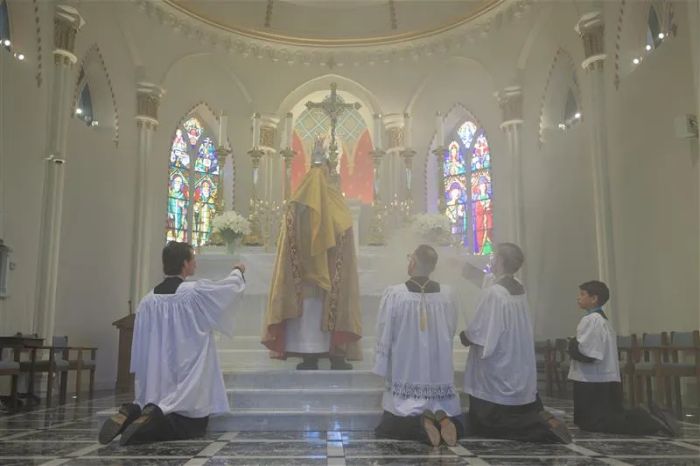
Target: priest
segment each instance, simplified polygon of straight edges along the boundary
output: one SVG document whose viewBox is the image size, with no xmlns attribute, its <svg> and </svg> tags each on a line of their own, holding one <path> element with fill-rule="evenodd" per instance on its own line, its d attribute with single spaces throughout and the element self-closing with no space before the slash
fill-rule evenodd
<svg viewBox="0 0 700 466">
<path fill-rule="evenodd" d="M 263 327 L 262 342 L 270 351 L 272 358 L 285 359 L 290 356 L 302 357 L 303 361 L 296 366 L 300 370 L 317 370 L 319 357 L 329 357 L 333 370 L 345 370 L 353 368 L 346 360 L 362 360 L 360 342 L 362 327 L 359 300 L 359 285 L 351 215 L 339 190 L 328 182 L 329 173 L 322 140 L 317 139 L 313 151 L 311 168 L 287 205 L 278 242 L 277 254 Z"/>
<path fill-rule="evenodd" d="M 245 288 L 244 264 L 236 264 L 228 276 L 220 281 L 202 280 L 184 282 L 196 269 L 196 261 L 191 244 L 171 241 L 164 248 L 162 254 L 165 279 L 142 299 L 136 311 L 131 356 L 131 371 L 135 376 L 135 402 L 121 405 L 117 414 L 106 420 L 99 433 L 99 443 L 107 444 L 121 433 L 120 445 L 128 445 L 158 441 L 190 439 L 204 435 L 210 415 L 230 412 L 229 405 L 215 346 L 214 331 L 219 331 L 231 337 L 233 329 L 233 312 Z"/>
<path fill-rule="evenodd" d="M 485 280 L 481 271 L 467 264 L 464 273 L 465 277 L 475 282 L 485 284 L 474 317 L 460 336 L 463 345 L 470 347 L 464 378 L 464 390 L 469 396 L 469 411 L 467 421 L 467 431 L 471 434 L 495 438 L 548 443 L 571 443 L 571 437 L 564 423 L 545 410 L 537 392 L 536 367 L 533 332 L 525 289 L 515 276 L 524 262 L 524 255 L 517 245 L 510 243 L 499 243 L 496 248 L 492 264 L 492 278 Z"/>
<path fill-rule="evenodd" d="M 458 313 L 456 304 L 449 288 L 429 278 L 439 260 L 435 249 L 427 245 L 420 245 L 408 258 L 408 280 L 404 283 L 386 288 L 382 298 L 377 321 L 375 354 L 373 372 L 386 380 L 382 403 L 384 411 L 380 425 L 374 431 L 379 438 L 423 441 L 437 447 L 443 440 L 448 446 L 455 446 L 458 438 L 462 431 L 460 400 L 454 385 L 453 342 L 457 326 Z"/>
</svg>

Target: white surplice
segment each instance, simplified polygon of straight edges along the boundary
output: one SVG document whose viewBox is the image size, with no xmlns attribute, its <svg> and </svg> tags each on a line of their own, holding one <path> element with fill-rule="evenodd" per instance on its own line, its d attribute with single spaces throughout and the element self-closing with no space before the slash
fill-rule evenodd
<svg viewBox="0 0 700 466">
<path fill-rule="evenodd" d="M 381 300 L 376 329 L 376 341 L 373 372 L 385 378 L 385 390 L 383 394 L 383 409 L 399 416 L 409 416 L 421 414 L 426 410 L 434 411 L 443 410 L 451 417 L 461 413 L 459 397 L 454 385 L 453 350 L 453 340 L 456 330 L 458 314 L 457 307 L 448 287 L 442 285 L 440 293 L 425 293 L 425 327 L 421 330 L 421 293 L 409 291 L 404 283 L 386 288 Z"/>
<path fill-rule="evenodd" d="M 149 403 L 157 404 L 165 414 L 174 413 L 196 418 L 229 411 L 229 406 L 214 340 L 214 330 L 232 337 L 234 305 L 238 303 L 245 288 L 245 282 L 240 271 L 234 270 L 228 277 L 220 281 L 202 280 L 182 283 L 173 294 L 155 294 L 151 291 L 139 304 L 136 314 L 131 353 L 131 372 L 135 374 L 135 402 L 142 407 Z"/>
<path fill-rule="evenodd" d="M 494 284 L 483 289 L 475 314 L 466 331 L 466 336 L 471 342 L 464 378 L 464 392 L 477 398 L 501 405 L 522 405 L 534 402 L 537 394 L 536 371 L 533 330 L 530 318 L 526 294 L 511 295 L 506 288 L 498 284 Z"/>
</svg>

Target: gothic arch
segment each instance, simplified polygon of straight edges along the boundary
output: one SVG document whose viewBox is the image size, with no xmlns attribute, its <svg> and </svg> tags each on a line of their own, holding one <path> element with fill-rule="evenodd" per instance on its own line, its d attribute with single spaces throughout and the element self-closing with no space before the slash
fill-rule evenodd
<svg viewBox="0 0 700 466">
<path fill-rule="evenodd" d="M 542 95 L 540 101 L 539 120 L 538 139 L 540 147 L 544 144 L 544 133 L 547 128 L 555 127 L 562 120 L 559 117 L 559 109 L 563 111 L 569 90 L 572 91 L 579 108 L 582 108 L 582 100 L 580 87 L 578 81 L 577 68 L 574 61 L 569 53 L 561 47 L 555 53 L 551 64 L 548 71 Z"/>
<path fill-rule="evenodd" d="M 622 80 L 636 68 L 640 63 L 636 64 L 632 61 L 636 58 L 643 60 L 644 56 L 651 51 L 645 49 L 649 15 L 652 8 L 654 9 L 661 31 L 665 33 L 666 37 L 675 37 L 677 30 L 674 7 L 674 3 L 657 0 L 643 0 L 637 1 L 621 0 L 618 12 L 615 38 L 614 59 L 614 85 L 617 90 Z"/>
<path fill-rule="evenodd" d="M 78 102 L 79 95 L 85 85 L 88 84 L 92 95 L 94 115 L 101 127 L 111 128 L 113 132 L 113 141 L 118 147 L 119 139 L 119 116 L 117 102 L 110 75 L 101 52 L 97 44 L 93 44 L 87 51 L 80 63 L 79 72 L 74 88 L 73 99 L 74 104 Z"/>
</svg>

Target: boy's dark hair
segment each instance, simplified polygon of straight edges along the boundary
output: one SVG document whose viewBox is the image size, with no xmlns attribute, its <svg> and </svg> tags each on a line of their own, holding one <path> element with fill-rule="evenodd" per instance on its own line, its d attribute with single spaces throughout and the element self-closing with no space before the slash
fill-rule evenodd
<svg viewBox="0 0 700 466">
<path fill-rule="evenodd" d="M 502 243 L 498 243 L 496 247 L 496 253 L 502 260 L 503 268 L 505 273 L 512 274 L 516 273 L 522 266 L 524 262 L 524 255 L 520 247 L 513 243 L 504 242 Z"/>
<path fill-rule="evenodd" d="M 162 254 L 163 271 L 165 275 L 178 275 L 182 272 L 182 268 L 186 260 L 191 260 L 193 257 L 193 248 L 190 244 L 183 242 L 169 241 L 163 249 Z"/>
<path fill-rule="evenodd" d="M 592 280 L 579 285 L 579 289 L 585 291 L 588 295 L 597 297 L 599 306 L 602 306 L 608 302 L 610 295 L 609 289 L 605 283 L 598 281 Z"/>
</svg>

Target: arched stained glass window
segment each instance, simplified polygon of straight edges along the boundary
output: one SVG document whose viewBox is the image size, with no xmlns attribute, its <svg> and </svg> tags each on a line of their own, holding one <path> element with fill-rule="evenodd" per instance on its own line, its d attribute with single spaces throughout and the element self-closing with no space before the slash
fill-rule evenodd
<svg viewBox="0 0 700 466">
<path fill-rule="evenodd" d="M 484 130 L 471 121 L 466 121 L 455 130 L 450 140 L 444 160 L 444 192 L 446 204 L 446 214 L 452 225 L 452 233 L 465 247 L 469 247 L 474 254 L 490 254 L 493 250 L 493 225 L 490 148 Z"/>
<path fill-rule="evenodd" d="M 646 40 L 648 48 L 657 48 L 663 41 L 663 36 L 659 35 L 662 33 L 658 16 L 655 9 L 652 5 L 649 11 L 647 23 L 647 36 Z"/>
<path fill-rule="evenodd" d="M 206 244 L 212 232 L 212 220 L 216 210 L 216 201 L 219 194 L 220 172 L 215 144 L 198 118 L 192 117 L 187 119 L 176 129 L 171 146 L 169 165 L 168 205 L 167 212 L 166 239 L 187 242 L 195 246 L 200 246 Z"/>
<path fill-rule="evenodd" d="M 9 47 L 11 43 L 10 31 L 9 22 L 9 15 L 6 0 L 0 0 L 0 45 L 5 47 Z"/>
</svg>

